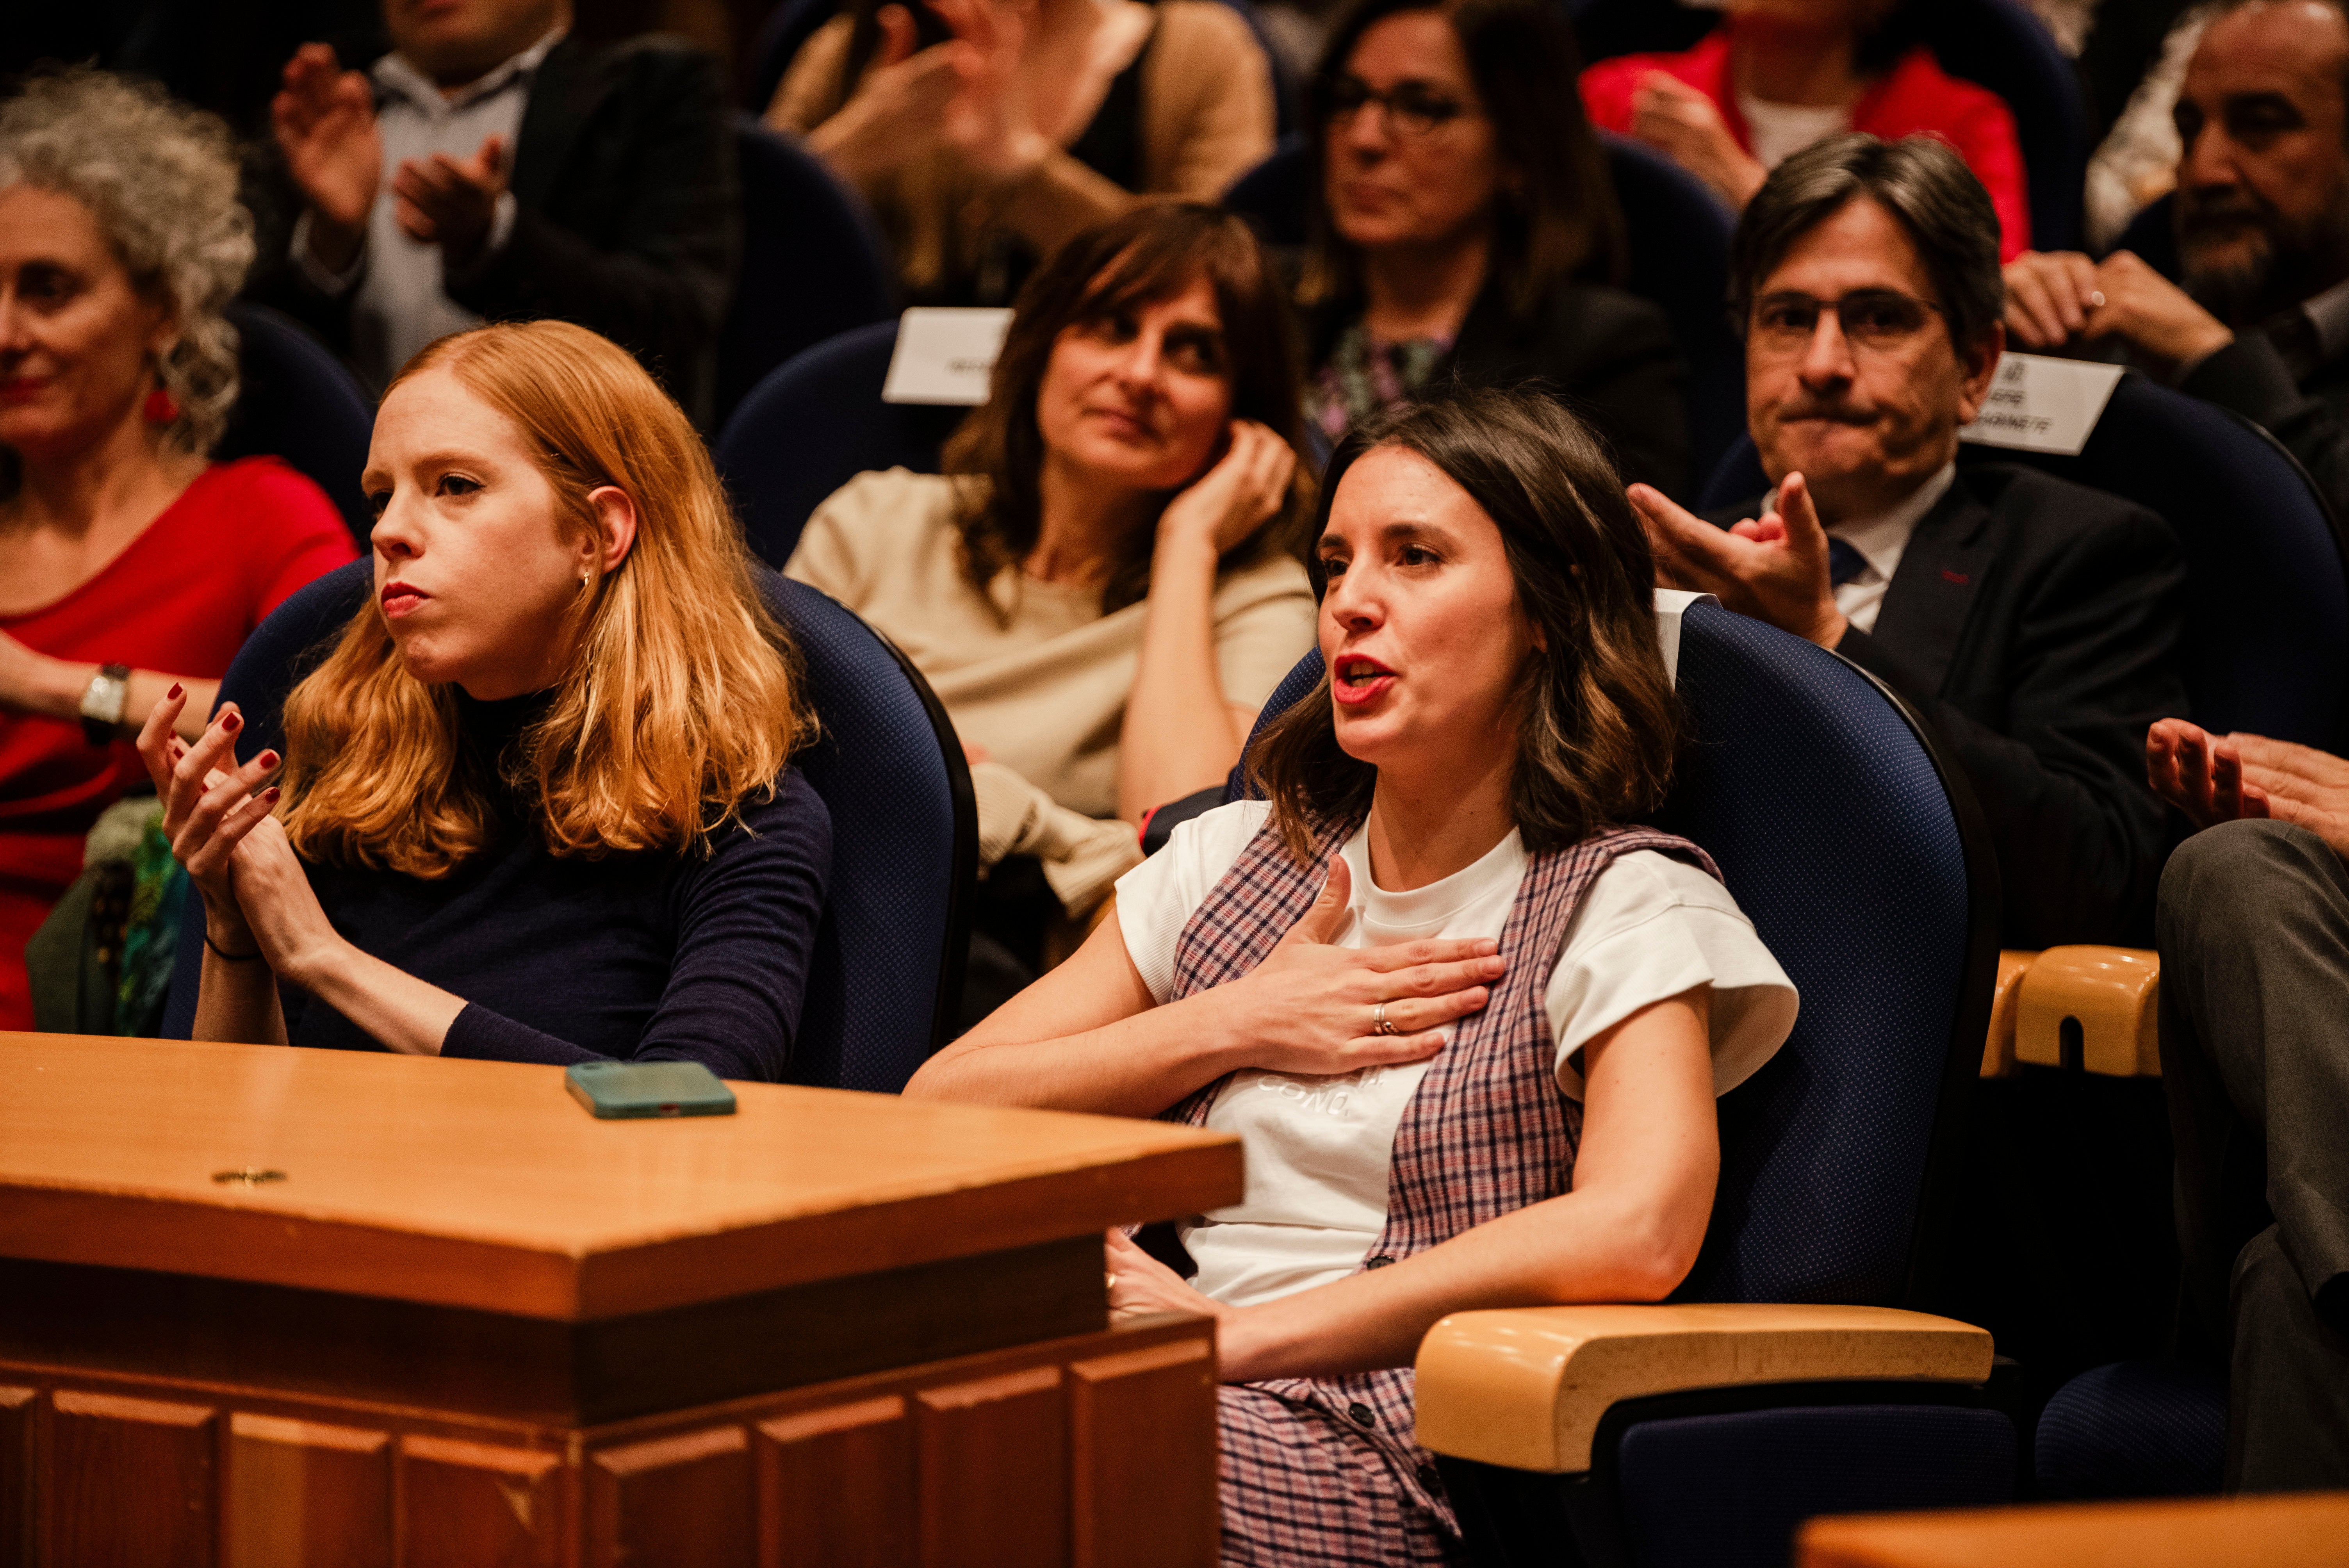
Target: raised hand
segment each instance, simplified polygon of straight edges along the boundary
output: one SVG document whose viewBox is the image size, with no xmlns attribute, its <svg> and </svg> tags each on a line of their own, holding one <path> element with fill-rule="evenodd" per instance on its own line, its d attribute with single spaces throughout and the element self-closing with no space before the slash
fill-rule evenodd
<svg viewBox="0 0 2349 1568">
<path fill-rule="evenodd" d="M 460 160 L 439 152 L 428 159 L 402 160 L 394 177 L 395 215 L 402 230 L 419 242 L 440 244 L 446 263 L 460 268 L 477 260 L 490 234 L 499 199 L 508 183 L 503 140 L 495 134 L 486 137 L 471 157 Z"/>
<path fill-rule="evenodd" d="M 1655 147 L 1718 191 L 1733 209 L 1741 211 L 1767 176 L 1761 163 L 1741 147 L 1709 96 L 1664 72 L 1651 72 L 1633 93 L 1631 134 Z"/>
<path fill-rule="evenodd" d="M 857 182 L 885 175 L 938 144 L 949 108 L 962 88 L 963 72 L 957 67 L 960 44 L 949 43 L 917 50 L 915 19 L 905 5 L 887 5 L 876 14 L 882 37 L 873 63 L 847 103 L 808 134 L 806 145 L 843 178 Z"/>
<path fill-rule="evenodd" d="M 1010 176 L 1033 167 L 1050 152 L 1050 143 L 1035 127 L 1021 69 L 1026 25 L 1019 9 L 999 0 L 935 0 L 932 8 L 957 33 L 952 56 L 959 84 L 944 119 L 943 134 L 971 165 L 999 175 Z"/>
<path fill-rule="evenodd" d="M 1342 857 L 1336 857 L 1319 898 L 1256 970 L 1241 980 L 1205 994 L 1243 1012 L 1233 1026 L 1249 1041 L 1249 1066 L 1268 1070 L 1314 1077 L 1347 1074 L 1369 1067 L 1424 1059 L 1443 1047 L 1443 1027 L 1484 1007 L 1506 965 L 1492 939 L 1433 939 L 1372 948 L 1347 949 L 1330 945 L 1347 923 L 1351 876 Z M 1380 1004 L 1396 1034 L 1372 1032 Z"/>
<path fill-rule="evenodd" d="M 363 73 L 342 70 L 330 46 L 304 44 L 285 68 L 283 88 L 272 100 L 272 127 L 293 179 L 309 203 L 312 215 L 311 241 L 320 261 L 338 272 L 356 258 L 381 180 L 381 152 L 370 85 Z"/>
<path fill-rule="evenodd" d="M 1295 452 L 1269 428 L 1255 421 L 1236 420 L 1231 423 L 1229 446 L 1223 456 L 1166 506 L 1158 524 L 1158 541 L 1209 543 L 1217 557 L 1235 546 L 1279 511 L 1286 501 L 1297 462 Z"/>
<path fill-rule="evenodd" d="M 1835 604 L 1830 581 L 1827 538 L 1801 473 L 1788 473 L 1775 493 L 1775 505 L 1759 519 L 1746 519 L 1725 531 L 1683 510 L 1649 485 L 1632 484 L 1626 493 L 1641 517 L 1656 557 L 1659 579 L 1669 586 L 1716 594 L 1725 606 L 1832 650 L 1840 642 L 1849 624 Z"/>
</svg>

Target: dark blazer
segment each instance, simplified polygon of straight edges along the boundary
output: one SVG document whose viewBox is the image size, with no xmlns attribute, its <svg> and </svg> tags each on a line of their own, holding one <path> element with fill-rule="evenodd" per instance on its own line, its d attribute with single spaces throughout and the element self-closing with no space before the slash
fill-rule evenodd
<svg viewBox="0 0 2349 1568">
<path fill-rule="evenodd" d="M 2152 898 L 2170 838 L 2168 812 L 2145 784 L 2144 738 L 2153 720 L 2189 712 L 2177 654 L 2182 633 L 2185 572 L 2182 550 L 2167 522 L 2141 506 L 2016 465 L 1970 461 L 1913 532 L 1870 632 L 1849 629 L 1836 651 L 1884 681 L 1918 708 L 1961 763 L 1990 823 L 2002 880 L 2002 942 L 2028 949 L 2076 942 L 2150 945 Z M 1751 505 L 1713 514 L 1723 523 L 1758 514 Z"/>
<path fill-rule="evenodd" d="M 1690 443 L 1682 399 L 1684 368 L 1668 316 L 1658 305 L 1616 288 L 1569 281 L 1554 289 L 1528 316 L 1513 313 L 1499 285 L 1488 283 L 1465 317 L 1452 353 L 1435 369 L 1437 378 L 1450 374 L 1475 386 L 1509 387 L 1537 381 L 1590 425 L 1611 449 L 1624 480 L 1647 482 L 1670 493 L 1681 493 L 1690 462 Z M 1347 326 L 1361 314 L 1360 302 L 1317 306 L 1307 325 L 1311 366 L 1325 365 Z"/>
<path fill-rule="evenodd" d="M 716 334 L 730 299 L 740 247 L 740 200 L 728 104 L 719 67 L 711 57 L 674 39 L 646 37 L 595 50 L 573 36 L 556 44 L 538 67 L 516 140 L 512 178 L 517 216 L 507 244 L 479 273 L 450 290 L 456 303 L 491 320 L 555 317 L 593 328 L 627 347 L 701 421 L 711 408 Z M 248 294 L 297 315 L 347 356 L 352 295 L 327 298 L 310 285 L 282 243 L 248 286 Z M 288 181 L 279 197 L 299 206 Z"/>
<path fill-rule="evenodd" d="M 2321 362 L 2317 357 L 2313 330 L 2297 309 L 2264 326 L 2240 332 L 2234 342 L 2205 357 L 2180 384 L 2180 390 L 2238 413 L 2268 429 L 2303 466 L 2337 519 L 2349 520 L 2349 355 Z"/>
</svg>

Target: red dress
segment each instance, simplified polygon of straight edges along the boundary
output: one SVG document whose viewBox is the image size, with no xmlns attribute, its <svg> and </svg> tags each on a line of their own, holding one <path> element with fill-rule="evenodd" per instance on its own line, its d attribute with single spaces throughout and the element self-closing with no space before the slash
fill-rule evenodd
<svg viewBox="0 0 2349 1568">
<path fill-rule="evenodd" d="M 1889 140 L 1918 133 L 1935 136 L 1955 148 L 1988 191 L 2002 225 L 2002 263 L 2029 248 L 2029 206 L 2025 169 L 2012 113 L 1996 93 L 1944 74 L 1929 50 L 1920 46 L 1910 50 L 1853 106 L 1849 128 Z M 1736 103 L 1728 33 L 1718 27 L 1687 53 L 1631 55 L 1603 60 L 1586 68 L 1578 79 L 1587 114 L 1594 126 L 1630 135 L 1635 91 L 1649 73 L 1660 71 L 1699 89 L 1713 101 L 1741 148 L 1752 152 L 1750 131 Z"/>
<path fill-rule="evenodd" d="M 26 614 L 0 616 L 0 631 L 52 657 L 210 679 L 222 677 L 250 631 L 293 592 L 357 555 L 342 516 L 316 484 L 276 459 L 255 457 L 208 468 L 113 561 L 63 598 Z M 129 741 L 92 748 L 77 722 L 0 713 L 0 1030 L 34 1026 L 23 947 L 82 868 L 85 837 L 99 814 L 147 774 Z"/>
</svg>

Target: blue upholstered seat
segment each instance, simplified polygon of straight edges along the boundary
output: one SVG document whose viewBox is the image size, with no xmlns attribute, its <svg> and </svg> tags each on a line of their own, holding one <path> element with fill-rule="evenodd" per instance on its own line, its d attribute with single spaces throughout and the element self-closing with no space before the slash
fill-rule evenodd
<svg viewBox="0 0 2349 1568">
<path fill-rule="evenodd" d="M 1952 1173 L 1956 1118 L 1980 1053 L 1995 959 L 1996 873 L 1972 799 L 1899 700 L 1852 665 L 1757 622 L 1699 603 L 1683 615 L 1677 676 L 1689 731 L 1677 781 L 1659 823 L 1706 847 L 1746 914 L 1802 994 L 1795 1033 L 1771 1064 L 1722 1100 L 1723 1169 L 1706 1246 L 1675 1300 L 1927 1306 L 1927 1264 Z M 1997 1502 L 2012 1496 L 2016 1447 L 2013 1420 L 1978 1390 L 1848 1385 L 1672 1397 L 1617 1408 L 1587 1478 L 1535 1477 L 1444 1460 L 1481 1562 L 1559 1561 L 1557 1532 L 1570 1531 L 1588 1560 L 1665 1564 L 1783 1563 L 1793 1523 L 1816 1511 Z M 1309 655 L 1265 705 L 1272 716 L 1318 688 L 1319 655 Z"/>
<path fill-rule="evenodd" d="M 831 810 L 834 848 L 830 891 L 789 1076 L 795 1082 L 895 1092 L 940 1043 L 957 1015 L 976 864 L 976 817 L 964 756 L 943 711 L 913 665 L 854 614 L 818 591 L 762 572 L 761 587 L 803 655 L 808 696 L 822 729 L 818 741 L 793 758 Z M 283 747 L 283 699 L 367 597 L 372 565 L 363 561 L 325 576 L 288 599 L 249 639 L 222 683 L 222 699 L 238 701 L 247 720 L 240 754 Z M 186 1038 L 192 1025 L 201 971 L 202 901 L 190 897 L 163 1034 Z"/>
<path fill-rule="evenodd" d="M 2129 374 L 2121 379 L 2082 453 L 2071 458 L 1966 445 L 1960 462 L 2019 462 L 2136 501 L 2161 514 L 2178 533 L 2188 559 L 2189 589 L 2183 659 L 2194 720 L 2215 732 L 2243 730 L 2339 751 L 2349 739 L 2349 582 L 2339 529 L 2298 462 L 2260 428 L 2224 409 Z M 1767 486 L 1750 440 L 1740 439 L 1706 486 L 1703 505 L 1724 506 L 1754 498 Z"/>
<path fill-rule="evenodd" d="M 2113 1364 L 2083 1373 L 2062 1387 L 2041 1412 L 2036 1429 L 2033 1462 L 2039 1496 L 2051 1501 L 2215 1495 L 2223 1480 L 2228 1407 L 2226 1377 L 2218 1367 L 2188 1363 L 2139 1361 Z"/>
<path fill-rule="evenodd" d="M 304 326 L 269 307 L 236 301 L 224 313 L 239 333 L 239 395 L 226 432 L 212 454 L 216 462 L 261 454 L 279 457 L 321 487 L 341 512 L 359 549 L 366 550 L 373 516 L 359 482 L 369 448 L 374 415 L 373 403 L 351 372 Z"/>
<path fill-rule="evenodd" d="M 1623 287 L 1665 310 L 1689 372 L 1685 400 L 1692 443 L 1692 474 L 1704 474 L 1744 430 L 1744 353 L 1724 315 L 1732 215 L 1702 184 L 1652 150 L 1624 138 L 1600 135 L 1613 184 L 1627 222 L 1629 253 Z M 1310 148 L 1302 136 L 1286 139 L 1269 159 L 1241 177 L 1225 195 L 1224 205 L 1249 220 L 1268 244 L 1303 245 L 1316 199 Z"/>
<path fill-rule="evenodd" d="M 895 315 L 895 285 L 887 246 L 862 198 L 841 183 L 813 155 L 746 115 L 736 118 L 736 140 L 742 188 L 743 248 L 738 286 L 719 341 L 715 409 L 719 425 L 762 378 L 802 350 L 850 329 L 890 319 Z"/>
<path fill-rule="evenodd" d="M 968 412 L 960 407 L 883 403 L 880 395 L 895 342 L 897 324 L 890 320 L 847 332 L 802 352 L 763 380 L 730 418 L 715 448 L 716 459 L 754 552 L 779 569 L 787 562 L 812 510 L 859 473 L 901 466 L 923 472 L 937 471 L 940 448 Z"/>
</svg>

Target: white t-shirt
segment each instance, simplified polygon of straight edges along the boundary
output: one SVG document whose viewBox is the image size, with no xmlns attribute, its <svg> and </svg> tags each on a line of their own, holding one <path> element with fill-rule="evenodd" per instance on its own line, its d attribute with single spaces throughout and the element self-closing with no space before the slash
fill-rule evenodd
<svg viewBox="0 0 2349 1568">
<path fill-rule="evenodd" d="M 1244 1199 L 1184 1227 L 1183 1237 L 1200 1271 L 1194 1284 L 1208 1296 L 1243 1305 L 1342 1278 L 1356 1269 L 1385 1225 L 1392 1146 L 1403 1112 L 1430 1064 L 1422 1062 L 1319 1078 L 1244 1069 L 1218 1095 L 1206 1125 L 1242 1139 L 1247 1178 Z M 1583 1093 L 1578 1051 L 1589 1040 L 1645 1006 L 1709 985 L 1715 1093 L 1726 1093 L 1764 1064 L 1791 1032 L 1798 1001 L 1794 987 L 1723 886 L 1698 868 L 1655 851 L 1622 855 L 1595 880 L 1569 926 L 1543 998 L 1558 1043 L 1557 1073 L 1562 1093 L 1576 1099 Z M 1179 826 L 1161 851 L 1118 882 L 1116 915 L 1128 953 L 1156 1001 L 1169 998 L 1179 933 L 1268 817 L 1268 803 L 1247 800 L 1221 807 Z M 1516 832 L 1464 871 L 1409 892 L 1386 892 L 1372 882 L 1363 830 L 1341 848 L 1352 878 L 1351 915 L 1336 945 L 1359 948 L 1426 938 L 1499 937 L 1529 861 Z"/>
<path fill-rule="evenodd" d="M 1819 140 L 1841 132 L 1849 128 L 1849 110 L 1842 106 L 1819 107 L 1785 104 L 1761 99 L 1741 90 L 1737 95 L 1738 109 L 1746 122 L 1754 157 L 1767 170 L 1774 169 L 1787 157 Z"/>
</svg>

